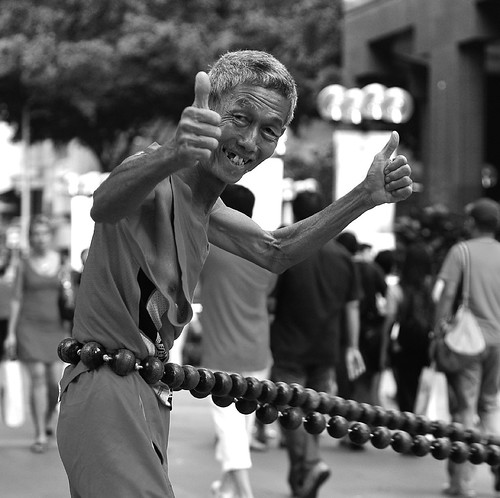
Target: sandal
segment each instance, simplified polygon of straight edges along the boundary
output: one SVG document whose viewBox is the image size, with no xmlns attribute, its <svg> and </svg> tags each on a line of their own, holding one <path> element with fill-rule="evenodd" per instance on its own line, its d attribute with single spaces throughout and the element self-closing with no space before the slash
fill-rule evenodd
<svg viewBox="0 0 500 498">
<path fill-rule="evenodd" d="M 47 443 L 45 443 L 37 441 L 38 442 L 34 442 L 30 447 L 31 452 L 38 454 L 42 454 L 46 452 L 47 448 Z"/>
</svg>

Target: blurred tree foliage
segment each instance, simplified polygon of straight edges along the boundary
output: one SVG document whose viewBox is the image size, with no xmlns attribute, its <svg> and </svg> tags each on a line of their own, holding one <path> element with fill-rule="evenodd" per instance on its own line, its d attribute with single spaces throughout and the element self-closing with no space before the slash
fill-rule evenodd
<svg viewBox="0 0 500 498">
<path fill-rule="evenodd" d="M 315 100 L 318 91 L 327 84 L 339 82 L 341 0 L 303 0 L 299 2 L 255 0 L 46 0 L 3 0 L 0 15 L 0 118 L 15 126 L 17 139 L 22 138 L 22 117 L 29 116 L 31 142 L 48 138 L 61 143 L 77 138 L 96 153 L 104 169 L 108 171 L 145 140 L 155 139 L 160 141 L 178 119 L 183 108 L 192 103 L 194 76 L 200 70 L 206 70 L 218 55 L 228 50 L 248 48 L 266 50 L 285 63 L 296 79 L 300 94 L 295 123 L 317 115 Z"/>
</svg>

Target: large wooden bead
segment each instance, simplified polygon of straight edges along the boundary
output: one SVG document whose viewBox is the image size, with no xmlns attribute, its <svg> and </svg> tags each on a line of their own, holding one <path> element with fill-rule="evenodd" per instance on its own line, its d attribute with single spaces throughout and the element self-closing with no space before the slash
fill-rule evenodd
<svg viewBox="0 0 500 498">
<path fill-rule="evenodd" d="M 208 397 L 210 394 L 210 392 L 209 391 L 205 392 L 200 392 L 195 389 L 191 389 L 193 390 L 190 390 L 190 394 L 194 397 L 200 399 Z"/>
<path fill-rule="evenodd" d="M 350 425 L 349 429 L 348 436 L 351 441 L 356 444 L 361 445 L 365 444 L 370 438 L 371 434 L 370 428 L 367 424 L 360 422 L 355 422 Z"/>
<path fill-rule="evenodd" d="M 271 403 L 275 402 L 277 395 L 278 391 L 275 383 L 267 379 L 261 381 L 262 390 L 257 400 L 261 403 Z"/>
<path fill-rule="evenodd" d="M 431 421 L 431 431 L 432 435 L 436 438 L 442 438 L 446 436 L 447 436 L 448 428 L 448 424 L 444 421 L 441 420 Z"/>
<path fill-rule="evenodd" d="M 480 443 L 482 440 L 482 435 L 480 430 L 476 429 L 465 429 L 464 434 L 464 441 L 469 444 L 476 443 Z"/>
<path fill-rule="evenodd" d="M 423 435 L 419 434 L 414 437 L 412 446 L 411 448 L 411 452 L 418 457 L 422 457 L 426 455 L 430 452 L 431 442 Z"/>
<path fill-rule="evenodd" d="M 309 388 L 304 389 L 306 397 L 302 405 L 302 407 L 305 413 L 316 411 L 322 413 L 326 412 L 322 412 L 318 409 L 320 405 L 321 398 L 319 393 L 313 389 Z"/>
<path fill-rule="evenodd" d="M 319 392 L 318 394 L 319 398 L 319 402 L 318 406 L 316 410 L 324 414 L 331 414 L 331 410 L 332 410 L 335 404 L 335 401 L 333 397 L 329 394 L 325 392 Z"/>
<path fill-rule="evenodd" d="M 303 422 L 304 428 L 309 434 L 319 434 L 325 430 L 326 424 L 325 416 L 317 412 L 309 412 L 305 417 Z"/>
<path fill-rule="evenodd" d="M 225 407 L 223 408 L 230 406 L 235 400 L 233 397 L 228 395 L 224 396 L 218 396 L 212 395 L 212 400 L 216 405 L 220 407 Z"/>
<path fill-rule="evenodd" d="M 184 369 L 180 365 L 173 363 L 167 363 L 164 368 L 164 374 L 162 380 L 164 383 L 168 385 L 171 389 L 175 390 L 179 388 L 183 382 L 185 377 Z"/>
<path fill-rule="evenodd" d="M 349 426 L 349 422 L 343 417 L 339 415 L 335 415 L 328 421 L 327 426 L 327 431 L 330 436 L 336 438 L 341 438 L 348 434 Z"/>
<path fill-rule="evenodd" d="M 486 448 L 486 460 L 485 460 L 487 464 L 493 467 L 500 465 L 500 447 L 496 445 L 488 445 Z"/>
<path fill-rule="evenodd" d="M 345 404 L 347 408 L 346 418 L 352 421 L 358 421 L 360 417 L 362 412 L 362 408 L 360 403 L 354 400 L 350 399 L 349 400 L 345 400 Z"/>
<path fill-rule="evenodd" d="M 402 422 L 401 413 L 393 409 L 387 409 L 386 412 L 386 424 L 388 428 L 392 430 L 397 430 L 401 428 Z"/>
<path fill-rule="evenodd" d="M 136 358 L 133 352 L 124 348 L 119 349 L 111 355 L 111 360 L 109 361 L 109 365 L 113 372 L 120 376 L 126 376 L 135 369 Z"/>
<path fill-rule="evenodd" d="M 469 451 L 468 460 L 475 465 L 478 465 L 483 463 L 486 461 L 488 453 L 486 448 L 480 443 L 475 442 L 470 444 Z"/>
<path fill-rule="evenodd" d="M 359 417 L 359 421 L 370 425 L 373 424 L 374 421 L 377 414 L 375 410 L 375 407 L 371 405 L 368 403 L 362 403 L 360 404 L 361 412 Z"/>
<path fill-rule="evenodd" d="M 147 356 L 141 363 L 141 368 L 139 370 L 141 376 L 147 383 L 151 385 L 155 384 L 161 380 L 163 376 L 164 372 L 164 365 L 162 361 L 158 358 L 154 356 Z"/>
<path fill-rule="evenodd" d="M 215 384 L 215 378 L 213 373 L 211 370 L 204 368 L 198 368 L 199 378 L 199 383 L 195 386 L 194 390 L 201 394 L 206 394 L 206 395 L 210 394 Z"/>
<path fill-rule="evenodd" d="M 182 367 L 184 371 L 184 378 L 180 386 L 181 389 L 189 390 L 190 391 L 194 389 L 198 384 L 200 379 L 200 375 L 198 371 L 194 366 L 190 365 L 183 365 Z"/>
<path fill-rule="evenodd" d="M 80 361 L 79 351 L 83 345 L 73 338 L 64 338 L 59 344 L 57 349 L 57 353 L 59 357 L 63 362 L 75 365 Z"/>
<path fill-rule="evenodd" d="M 448 458 L 450 454 L 451 450 L 451 443 L 448 438 L 441 437 L 435 439 L 431 444 L 431 453 L 434 458 L 438 460 L 443 460 Z"/>
<path fill-rule="evenodd" d="M 279 381 L 276 382 L 277 394 L 275 401 L 276 405 L 279 406 L 288 405 L 291 399 L 293 394 L 292 389 L 288 384 L 284 382 Z"/>
<path fill-rule="evenodd" d="M 248 376 L 250 377 L 246 377 L 247 388 L 243 397 L 249 400 L 257 400 L 262 392 L 262 385 L 260 380 L 254 377 Z"/>
<path fill-rule="evenodd" d="M 432 432 L 432 424 L 431 420 L 427 417 L 423 415 L 417 415 L 416 418 L 416 430 L 418 434 L 426 435 L 427 434 L 431 434 Z"/>
<path fill-rule="evenodd" d="M 449 457 L 450 460 L 455 463 L 465 463 L 468 459 L 469 453 L 469 449 L 467 445 L 463 442 L 460 441 L 456 441 L 451 444 L 451 451 Z"/>
<path fill-rule="evenodd" d="M 298 428 L 302 423 L 302 411 L 298 408 L 292 407 L 284 410 L 280 415 L 278 420 L 280 424 L 284 429 L 289 430 L 294 430 Z"/>
<path fill-rule="evenodd" d="M 243 398 L 241 398 L 236 401 L 235 405 L 237 410 L 241 413 L 247 415 L 252 413 L 256 411 L 258 406 L 258 404 L 256 400 L 251 400 Z"/>
<path fill-rule="evenodd" d="M 106 353 L 104 348 L 98 343 L 94 341 L 90 341 L 83 345 L 80 351 L 80 359 L 85 366 L 92 370 L 97 368 L 104 363 L 104 356 Z"/>
<path fill-rule="evenodd" d="M 403 431 L 398 431 L 393 434 L 391 442 L 391 446 L 395 452 L 405 454 L 409 453 L 411 449 L 413 442 L 412 437 L 407 433 Z"/>
<path fill-rule="evenodd" d="M 387 426 L 388 416 L 387 417 L 386 409 L 381 406 L 375 406 L 373 407 L 375 414 L 372 424 L 376 426 Z"/>
<path fill-rule="evenodd" d="M 333 417 L 335 416 L 339 416 L 347 418 L 348 410 L 348 405 L 346 404 L 346 400 L 338 396 L 332 396 L 330 401 L 333 405 L 331 409 L 328 413 Z"/>
<path fill-rule="evenodd" d="M 278 419 L 279 412 L 275 405 L 267 403 L 260 406 L 256 411 L 256 417 L 260 422 L 264 424 L 268 424 L 272 423 Z"/>
<path fill-rule="evenodd" d="M 378 426 L 373 429 L 371 435 L 371 443 L 375 448 L 380 449 L 384 449 L 388 447 L 391 443 L 392 437 L 392 432 L 386 427 L 382 426 Z"/>
<path fill-rule="evenodd" d="M 292 395 L 289 401 L 288 405 L 295 407 L 302 407 L 305 402 L 307 398 L 307 394 L 304 387 L 297 383 L 290 383 L 290 387 L 292 391 Z"/>
<path fill-rule="evenodd" d="M 454 422 L 449 425 L 448 430 L 448 436 L 451 441 L 464 441 L 465 437 L 465 428 L 462 424 L 455 422 Z"/>
<path fill-rule="evenodd" d="M 225 372 L 216 371 L 214 374 L 215 383 L 212 389 L 212 394 L 216 396 L 227 396 L 231 390 L 232 386 L 232 380 L 229 374 Z"/>
<path fill-rule="evenodd" d="M 232 380 L 232 386 L 231 390 L 229 394 L 235 398 L 241 398 L 246 392 L 248 385 L 245 377 L 240 374 L 236 373 L 232 373 L 230 376 Z"/>
<path fill-rule="evenodd" d="M 418 422 L 417 418 L 415 414 L 411 412 L 405 411 L 400 414 L 401 422 L 400 429 L 412 435 L 417 434 Z"/>
</svg>

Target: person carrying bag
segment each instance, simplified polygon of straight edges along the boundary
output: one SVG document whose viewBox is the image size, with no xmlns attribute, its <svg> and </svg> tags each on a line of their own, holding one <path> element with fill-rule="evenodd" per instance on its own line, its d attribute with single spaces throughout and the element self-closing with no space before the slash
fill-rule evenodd
<svg viewBox="0 0 500 498">
<path fill-rule="evenodd" d="M 500 399 L 500 243 L 495 237 L 500 226 L 500 205 L 491 199 L 481 198 L 465 207 L 465 230 L 469 236 L 469 240 L 454 245 L 447 254 L 439 273 L 436 285 L 443 285 L 437 304 L 434 329 L 437 335 L 434 342 L 436 364 L 445 371 L 448 387 L 450 413 L 452 421 L 460 424 L 466 429 L 480 429 L 487 437 L 500 435 L 499 403 Z M 450 460 L 447 465 L 448 482 L 443 494 L 451 496 L 474 496 L 474 466 L 471 462 L 457 463 Z M 463 300 L 450 325 L 441 327 L 452 313 L 456 292 L 461 278 L 463 282 Z M 492 467 L 494 489 L 500 492 L 500 467 Z"/>
<path fill-rule="evenodd" d="M 477 320 L 469 306 L 470 280 L 470 255 L 467 245 L 463 242 L 458 245 L 460 253 L 463 271 L 463 279 L 461 303 L 456 312 L 450 319 L 440 320 L 433 345 L 433 356 L 437 370 L 444 373 L 454 373 L 459 371 L 465 366 L 475 359 L 485 350 L 486 344 L 483 334 Z"/>
</svg>

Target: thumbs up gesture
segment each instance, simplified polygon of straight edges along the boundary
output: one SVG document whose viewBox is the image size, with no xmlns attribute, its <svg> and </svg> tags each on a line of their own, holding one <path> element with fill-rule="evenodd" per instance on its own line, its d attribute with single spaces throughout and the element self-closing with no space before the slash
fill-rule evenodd
<svg viewBox="0 0 500 498">
<path fill-rule="evenodd" d="M 399 136 L 397 132 L 393 131 L 387 143 L 381 151 L 376 154 L 363 183 L 364 187 L 368 192 L 374 205 L 379 205 L 385 203 L 394 203 L 408 198 L 412 193 L 411 169 L 404 155 L 397 155 L 391 161 L 391 156 L 396 150 L 399 143 Z"/>
<path fill-rule="evenodd" d="M 209 109 L 208 104 L 208 100 L 211 86 L 208 74 L 204 72 L 200 72 L 196 75 L 195 84 L 195 96 L 193 104 L 185 109 L 178 124 L 174 140 L 174 144 L 170 144 L 175 150 L 178 159 L 184 163 L 186 167 L 195 165 L 198 162 L 207 162 L 210 158 L 211 154 L 218 146 L 221 133 L 219 126 L 221 119 L 218 113 Z"/>
</svg>

